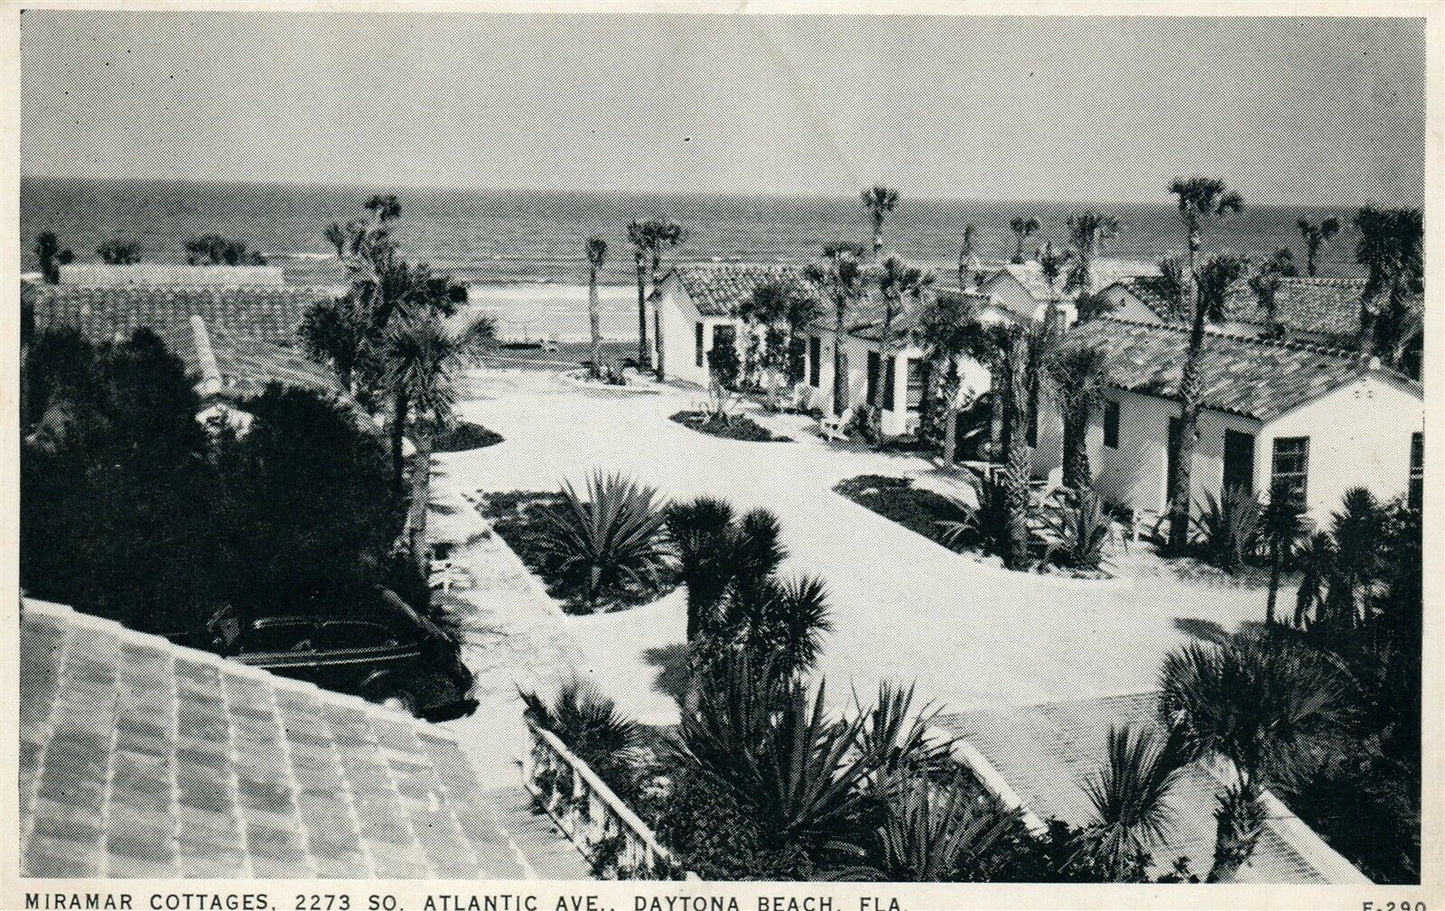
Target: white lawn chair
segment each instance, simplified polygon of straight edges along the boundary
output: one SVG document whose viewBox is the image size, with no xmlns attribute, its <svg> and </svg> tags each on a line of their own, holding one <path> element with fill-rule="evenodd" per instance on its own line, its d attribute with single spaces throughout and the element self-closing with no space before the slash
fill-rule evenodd
<svg viewBox="0 0 1445 911">
<path fill-rule="evenodd" d="M 819 422 L 819 431 L 823 438 L 830 441 L 846 441 L 850 439 L 844 429 L 852 422 L 854 415 L 854 407 L 849 407 L 839 416 L 823 416 Z"/>
</svg>

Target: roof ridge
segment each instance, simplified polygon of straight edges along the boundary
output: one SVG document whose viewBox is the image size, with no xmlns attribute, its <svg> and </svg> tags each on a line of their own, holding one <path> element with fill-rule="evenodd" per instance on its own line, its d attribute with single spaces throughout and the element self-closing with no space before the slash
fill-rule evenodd
<svg viewBox="0 0 1445 911">
<path fill-rule="evenodd" d="M 1291 349 L 1337 357 L 1343 360 L 1353 359 L 1356 353 L 1352 349 L 1337 347 L 1295 339 L 1273 339 L 1227 331 L 1215 328 L 1206 328 L 1206 334 L 1263 347 Z M 1186 334 L 1192 331 L 1190 326 L 1173 323 L 1158 323 L 1123 318 L 1102 313 L 1094 320 L 1137 326 L 1148 329 L 1163 330 Z"/>
</svg>

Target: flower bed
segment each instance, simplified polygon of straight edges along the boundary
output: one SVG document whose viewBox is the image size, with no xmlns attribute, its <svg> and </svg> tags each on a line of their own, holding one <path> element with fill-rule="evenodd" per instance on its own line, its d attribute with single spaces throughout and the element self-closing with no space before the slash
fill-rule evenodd
<svg viewBox="0 0 1445 911">
<path fill-rule="evenodd" d="M 722 419 L 697 410 L 684 410 L 671 415 L 670 420 L 702 433 L 736 441 L 753 442 L 793 442 L 787 437 L 775 435 L 745 415 L 734 414 Z"/>
<path fill-rule="evenodd" d="M 988 539 L 976 512 L 966 504 L 928 489 L 917 487 L 910 478 L 875 475 L 862 475 L 840 481 L 834 488 L 835 492 L 876 513 L 955 552 L 985 564 L 1003 568 L 1002 560 L 989 551 L 986 543 Z M 1031 522 L 1031 549 L 1034 554 L 1029 571 L 1077 579 L 1096 580 L 1114 579 L 1113 575 L 1102 569 L 1063 566 L 1049 541 L 1038 533 L 1037 523 Z M 950 535 L 947 523 L 964 523 L 972 527 L 953 526 L 956 530 Z"/>
<path fill-rule="evenodd" d="M 539 578 L 550 595 L 559 601 L 564 611 L 575 614 L 609 612 L 652 602 L 676 588 L 679 583 L 674 572 L 669 569 L 660 574 L 656 584 L 632 586 L 618 596 L 607 599 L 589 609 L 584 603 L 582 591 L 576 590 L 537 541 L 537 527 L 542 520 L 541 511 L 562 506 L 565 502 L 562 494 L 531 491 L 507 491 L 484 495 L 481 508 L 483 516 L 489 520 L 495 533 L 500 534 L 531 572 Z"/>
</svg>

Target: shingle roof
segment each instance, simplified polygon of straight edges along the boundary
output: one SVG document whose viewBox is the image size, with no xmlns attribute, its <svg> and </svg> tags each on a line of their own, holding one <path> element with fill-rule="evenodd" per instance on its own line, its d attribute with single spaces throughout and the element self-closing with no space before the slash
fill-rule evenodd
<svg viewBox="0 0 1445 911">
<path fill-rule="evenodd" d="M 1358 360 L 1348 352 L 1303 343 L 1281 342 L 1206 332 L 1201 363 L 1200 402 L 1209 409 L 1240 414 L 1267 422 L 1360 375 Z M 1127 390 L 1167 398 L 1175 397 L 1188 344 L 1188 328 L 1170 325 L 1140 323 L 1105 317 L 1076 324 L 1068 335 L 1074 342 L 1102 349 L 1109 354 L 1112 384 Z M 1419 384 L 1393 373 L 1388 375 L 1420 393 Z"/>
<path fill-rule="evenodd" d="M 745 302 L 757 287 L 773 281 L 794 281 L 805 287 L 810 287 L 802 280 L 802 270 L 793 266 L 758 264 L 723 264 L 678 266 L 673 271 L 702 316 L 727 316 L 733 314 L 739 305 Z"/>
<path fill-rule="evenodd" d="M 331 293 L 323 289 L 258 287 L 235 288 L 161 287 L 91 288 L 68 286 L 34 286 L 27 290 L 27 299 L 33 303 L 37 329 L 71 326 L 92 342 L 101 343 L 128 339 L 137 328 L 151 328 L 194 374 L 203 371 L 190 321 L 192 316 L 201 316 L 221 373 L 224 393 L 238 397 L 260 393 L 270 381 L 332 394 L 342 389 L 331 371 L 309 360 L 297 347 L 296 330 L 310 306 Z"/>
<path fill-rule="evenodd" d="M 1089 823 L 1094 811 L 1082 783 L 1094 775 L 1105 760 L 1107 736 L 1110 726 L 1159 731 L 1156 716 L 1157 694 L 1141 694 L 940 716 L 934 723 L 968 742 L 1039 819 L 1058 818 L 1076 826 Z M 1266 799 L 1273 812 L 1262 833 L 1250 863 L 1241 872 L 1240 881 L 1260 883 L 1363 883 L 1368 881 L 1277 801 Z M 1222 783 L 1208 764 L 1195 761 L 1183 770 L 1166 801 L 1174 810 L 1174 825 L 1163 845 L 1152 851 L 1157 873 L 1167 871 L 1178 856 L 1189 856 L 1193 870 L 1203 876 L 1211 865 L 1215 833 L 1214 806 Z"/>
<path fill-rule="evenodd" d="M 19 750 L 21 875 L 38 877 L 371 878 L 521 878 L 522 872 L 464 755 L 450 733 L 386 708 L 247 667 L 57 605 L 27 599 L 22 608 L 20 637 Z"/>
</svg>

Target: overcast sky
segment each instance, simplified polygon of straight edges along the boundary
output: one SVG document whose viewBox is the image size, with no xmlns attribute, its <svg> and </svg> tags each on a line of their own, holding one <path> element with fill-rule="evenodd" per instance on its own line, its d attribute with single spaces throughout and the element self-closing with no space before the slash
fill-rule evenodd
<svg viewBox="0 0 1445 911">
<path fill-rule="evenodd" d="M 1116 202 L 1160 201 L 1170 177 L 1195 172 L 1221 176 L 1255 202 L 1423 204 L 1425 32 L 1419 19 L 1096 19 L 343 15 L 26 11 L 22 17 L 22 167 L 27 174 L 254 180 L 318 183 L 771 193 L 836 195 L 882 181 L 916 196 Z"/>
</svg>

